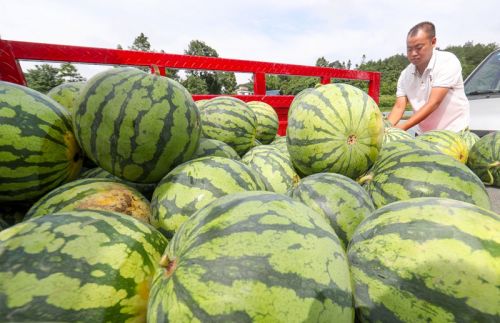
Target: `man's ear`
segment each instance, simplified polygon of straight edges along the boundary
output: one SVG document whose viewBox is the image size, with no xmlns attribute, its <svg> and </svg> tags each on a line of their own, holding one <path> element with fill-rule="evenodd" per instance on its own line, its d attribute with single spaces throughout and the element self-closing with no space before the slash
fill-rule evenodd
<svg viewBox="0 0 500 323">
<path fill-rule="evenodd" d="M 431 43 L 434 48 L 435 46 L 437 41 L 436 37 L 434 37 L 431 39 Z"/>
</svg>

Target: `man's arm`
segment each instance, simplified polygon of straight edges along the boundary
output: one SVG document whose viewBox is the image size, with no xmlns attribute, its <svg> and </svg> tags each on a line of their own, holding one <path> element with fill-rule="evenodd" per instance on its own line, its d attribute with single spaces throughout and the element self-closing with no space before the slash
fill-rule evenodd
<svg viewBox="0 0 500 323">
<path fill-rule="evenodd" d="M 429 99 L 425 104 L 404 123 L 396 126 L 401 129 L 406 130 L 418 124 L 425 119 L 434 111 L 437 109 L 448 92 L 450 88 L 442 87 L 433 87 L 430 94 Z"/>
<path fill-rule="evenodd" d="M 396 101 L 387 119 L 391 122 L 392 125 L 396 125 L 401 119 L 407 105 L 408 101 L 406 96 L 399 96 L 401 97 L 397 97 Z"/>
</svg>

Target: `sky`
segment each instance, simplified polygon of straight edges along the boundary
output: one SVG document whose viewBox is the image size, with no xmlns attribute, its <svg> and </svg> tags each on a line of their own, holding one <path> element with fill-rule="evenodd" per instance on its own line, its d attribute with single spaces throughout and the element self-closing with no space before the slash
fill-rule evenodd
<svg viewBox="0 0 500 323">
<path fill-rule="evenodd" d="M 414 25 L 422 21 L 431 21 L 436 25 L 437 46 L 443 48 L 449 45 L 462 45 L 469 40 L 475 43 L 500 43 L 500 0 L 457 1 L 447 0 L 436 1 L 420 0 L 399 1 L 391 0 L 366 1 L 360 0 L 253 0 L 249 1 L 203 0 L 160 1 L 156 0 L 100 0 L 72 1 L 50 0 L 0 0 L 0 37 L 3 39 L 95 47 L 114 48 L 120 43 L 126 49 L 141 32 L 148 37 L 153 49 L 182 55 L 191 40 L 201 40 L 216 50 L 221 57 L 306 65 L 314 65 L 318 57 L 324 57 L 329 61 L 351 61 L 353 66 L 359 63 L 364 54 L 367 60 L 383 59 L 395 54 L 403 54 L 406 50 L 405 41 L 408 30 Z M 81 73 L 88 78 L 102 68 L 77 65 Z M 239 82 L 246 81 L 251 75 L 244 74 L 237 76 Z M 23 64 L 24 69 L 34 64 Z"/>
</svg>

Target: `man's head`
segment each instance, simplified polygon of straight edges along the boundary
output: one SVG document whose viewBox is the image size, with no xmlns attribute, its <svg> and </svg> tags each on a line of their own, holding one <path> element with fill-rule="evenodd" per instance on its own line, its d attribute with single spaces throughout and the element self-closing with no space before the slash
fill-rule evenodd
<svg viewBox="0 0 500 323">
<path fill-rule="evenodd" d="M 435 26 L 430 22 L 421 22 L 410 29 L 407 36 L 407 56 L 410 62 L 416 66 L 418 71 L 422 73 L 427 66 L 432 56 L 433 49 L 436 43 L 435 30 Z"/>
</svg>

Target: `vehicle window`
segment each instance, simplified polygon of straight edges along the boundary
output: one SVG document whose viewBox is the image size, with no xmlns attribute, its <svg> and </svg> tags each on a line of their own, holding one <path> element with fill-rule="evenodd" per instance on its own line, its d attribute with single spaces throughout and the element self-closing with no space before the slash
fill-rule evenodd
<svg viewBox="0 0 500 323">
<path fill-rule="evenodd" d="M 498 51 L 490 56 L 487 61 L 482 64 L 467 81 L 465 85 L 465 94 L 476 94 L 500 91 L 500 51 Z"/>
</svg>

